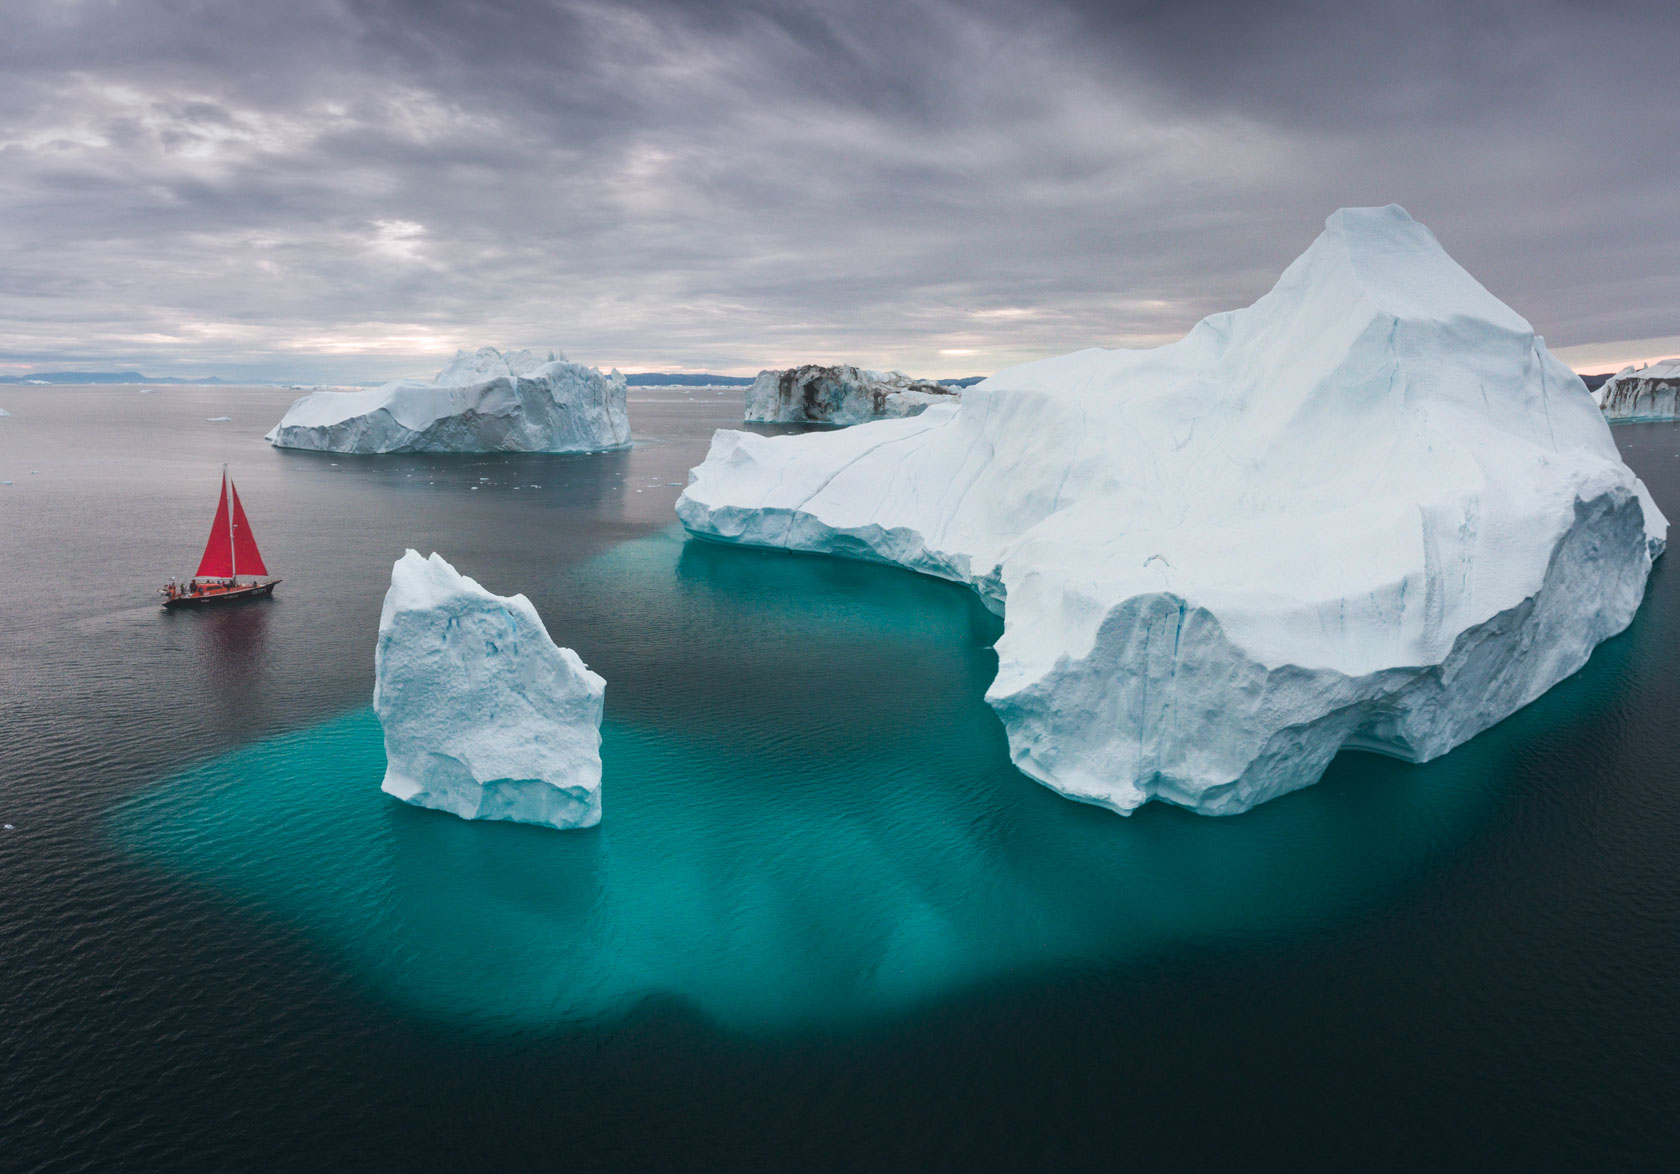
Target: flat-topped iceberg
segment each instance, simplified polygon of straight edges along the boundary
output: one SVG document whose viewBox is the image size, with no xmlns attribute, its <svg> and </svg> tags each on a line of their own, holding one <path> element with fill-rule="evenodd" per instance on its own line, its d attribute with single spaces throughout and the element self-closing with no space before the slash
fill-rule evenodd
<svg viewBox="0 0 1680 1174">
<path fill-rule="evenodd" d="M 382 611 L 375 657 L 374 709 L 383 727 L 387 766 L 382 790 L 409 803 L 450 812 L 466 819 L 496 819 L 568 828 L 589 827 L 600 822 L 600 736 L 605 684 L 571 649 L 557 647 L 525 595 L 493 595 L 435 553 L 427 560 L 411 549 L 396 562 Z"/>
<path fill-rule="evenodd" d="M 716 540 L 876 559 L 972 585 L 1004 619 L 997 677 L 987 692 L 1021 770 L 1067 796 L 1125 812 L 1156 798 L 1208 813 L 1233 813 L 1314 782 L 1343 746 L 1427 761 L 1489 727 L 1583 666 L 1594 646 L 1631 622 L 1667 523 L 1619 454 L 1593 398 L 1526 323 L 1450 259 L 1427 229 L 1392 207 L 1337 211 L 1314 243 L 1252 307 L 1207 318 L 1180 341 L 1151 351 L 1088 350 L 1007 370 L 966 391 L 962 404 L 837 432 L 774 438 L 722 430 L 676 507 L 691 533 Z"/>
<path fill-rule="evenodd" d="M 1608 420 L 1622 422 L 1680 419 L 1680 358 L 1656 363 L 1637 369 L 1630 365 L 1606 381 L 1594 395 Z"/>
<path fill-rule="evenodd" d="M 296 400 L 266 439 L 280 447 L 348 453 L 426 452 L 585 452 L 621 448 L 630 444 L 625 381 L 616 371 L 607 376 L 550 352 L 546 361 L 525 350 L 502 353 L 487 346 L 471 353 L 464 350 L 431 381 L 400 380 L 366 391 L 318 391 Z"/>
<path fill-rule="evenodd" d="M 750 422 L 819 423 L 851 425 L 873 420 L 913 416 L 936 404 L 957 402 L 961 393 L 957 388 L 916 380 L 901 372 L 870 371 L 847 365 L 833 366 L 807 365 L 795 368 L 762 371 L 745 393 L 744 420 Z"/>
</svg>

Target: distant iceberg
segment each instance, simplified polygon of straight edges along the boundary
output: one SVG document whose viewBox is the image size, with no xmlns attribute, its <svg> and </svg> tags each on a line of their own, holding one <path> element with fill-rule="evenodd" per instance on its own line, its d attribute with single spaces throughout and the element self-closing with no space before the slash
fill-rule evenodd
<svg viewBox="0 0 1680 1174">
<path fill-rule="evenodd" d="M 676 506 L 684 525 L 706 539 L 880 560 L 971 585 L 1004 619 L 997 676 L 988 692 L 1020 770 L 1067 796 L 1125 813 L 1154 798 L 1213 814 L 1233 813 L 1314 782 L 1344 746 L 1421 762 L 1449 751 L 1580 669 L 1598 643 L 1629 625 L 1668 525 L 1619 453 L 1583 382 L 1551 355 L 1528 323 L 1477 283 L 1402 208 L 1339 210 L 1316 241 L 1251 308 L 1210 316 L 1178 342 L 1152 350 L 1088 350 L 1006 370 L 968 390 L 961 404 L 837 432 L 775 438 L 722 430 Z"/>
<path fill-rule="evenodd" d="M 1594 395 L 1607 418 L 1616 422 L 1680 419 L 1680 357 L 1653 364 L 1637 369 L 1630 365 L 1606 381 Z"/>
<path fill-rule="evenodd" d="M 428 452 L 589 452 L 626 447 L 631 443 L 624 377 L 569 362 L 553 351 L 545 361 L 524 350 L 501 353 L 489 346 L 470 353 L 464 350 L 430 382 L 403 379 L 365 392 L 318 391 L 297 400 L 265 439 L 280 447 L 348 453 Z"/>
<path fill-rule="evenodd" d="M 903 373 L 865 370 L 850 365 L 830 366 L 808 365 L 795 368 L 762 371 L 745 393 L 744 421 L 851 425 L 873 420 L 917 415 L 930 406 L 958 402 L 962 393 L 953 387 L 915 380 Z"/>
<path fill-rule="evenodd" d="M 450 812 L 465 819 L 507 820 L 563 828 L 590 827 L 601 821 L 599 736 L 606 682 L 588 669 L 573 650 L 557 647 L 525 595 L 493 595 L 435 553 L 427 560 L 411 549 L 395 564 L 382 611 L 375 657 L 374 709 L 383 727 L 387 764 L 382 790 L 406 802 Z"/>
</svg>

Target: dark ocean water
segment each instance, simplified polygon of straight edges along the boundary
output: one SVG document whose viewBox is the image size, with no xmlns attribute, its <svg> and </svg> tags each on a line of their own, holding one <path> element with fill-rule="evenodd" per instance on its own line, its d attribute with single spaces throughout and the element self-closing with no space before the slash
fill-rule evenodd
<svg viewBox="0 0 1680 1174">
<path fill-rule="evenodd" d="M 670 508 L 713 429 L 738 418 L 739 391 L 635 390 L 633 451 L 581 457 L 352 458 L 276 452 L 259 440 L 291 392 L 173 388 L 4 388 L 0 484 L 0 824 L 0 981 L 0 1169 L 921 1168 L 1673 1168 L 1680 1144 L 1680 701 L 1680 587 L 1660 563 L 1639 618 L 1574 678 L 1468 746 L 1422 768 L 1347 753 L 1318 785 L 1231 820 L 1154 806 L 1129 819 L 1063 801 L 1014 772 L 983 693 L 997 625 L 963 589 L 884 568 L 684 542 Z M 529 594 L 552 631 L 608 679 L 602 827 L 582 834 L 464 823 L 383 797 L 378 726 L 369 713 L 374 632 L 391 562 L 408 546 L 438 551 L 493 590 Z M 280 589 L 274 602 L 193 614 L 161 612 L 151 591 L 196 563 L 227 460 Z M 1638 424 L 1615 434 L 1665 510 L 1680 517 L 1680 426 Z"/>
</svg>

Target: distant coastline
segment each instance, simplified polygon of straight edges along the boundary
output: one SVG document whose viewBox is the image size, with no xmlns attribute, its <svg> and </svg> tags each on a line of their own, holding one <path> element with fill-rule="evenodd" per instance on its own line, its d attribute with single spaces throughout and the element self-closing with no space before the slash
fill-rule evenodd
<svg viewBox="0 0 1680 1174">
<path fill-rule="evenodd" d="M 101 372 L 56 371 L 15 375 L 0 375 L 0 385 L 45 385 L 130 384 L 247 386 L 268 385 L 299 388 L 330 385 L 309 385 L 267 380 L 230 381 L 217 376 L 199 378 L 151 377 L 137 371 Z M 688 374 L 646 372 L 626 375 L 626 383 L 633 387 L 660 386 L 724 387 L 746 387 L 754 383 L 754 377 L 707 374 Z M 959 379 L 941 379 L 932 381 L 952 386 L 966 387 L 980 381 L 985 376 L 971 376 Z M 364 382 L 336 385 L 347 387 L 371 387 L 379 384 Z"/>
<path fill-rule="evenodd" d="M 136 371 L 108 372 L 70 372 L 58 371 L 12 376 L 0 376 L 0 384 L 12 385 L 29 384 L 222 384 L 228 382 L 216 376 L 202 378 L 148 377 Z"/>
</svg>

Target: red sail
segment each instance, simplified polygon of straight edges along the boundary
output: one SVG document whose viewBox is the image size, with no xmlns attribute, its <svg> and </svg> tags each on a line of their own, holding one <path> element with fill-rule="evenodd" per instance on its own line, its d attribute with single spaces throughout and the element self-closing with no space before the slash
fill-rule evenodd
<svg viewBox="0 0 1680 1174">
<path fill-rule="evenodd" d="M 225 471 L 218 508 L 204 552 L 195 577 L 206 578 L 229 578 L 233 573 L 229 518 L 228 484 Z"/>
<path fill-rule="evenodd" d="M 236 486 L 231 488 L 232 504 L 233 540 L 235 569 L 242 575 L 264 576 L 268 574 L 241 504 Z"/>
</svg>

